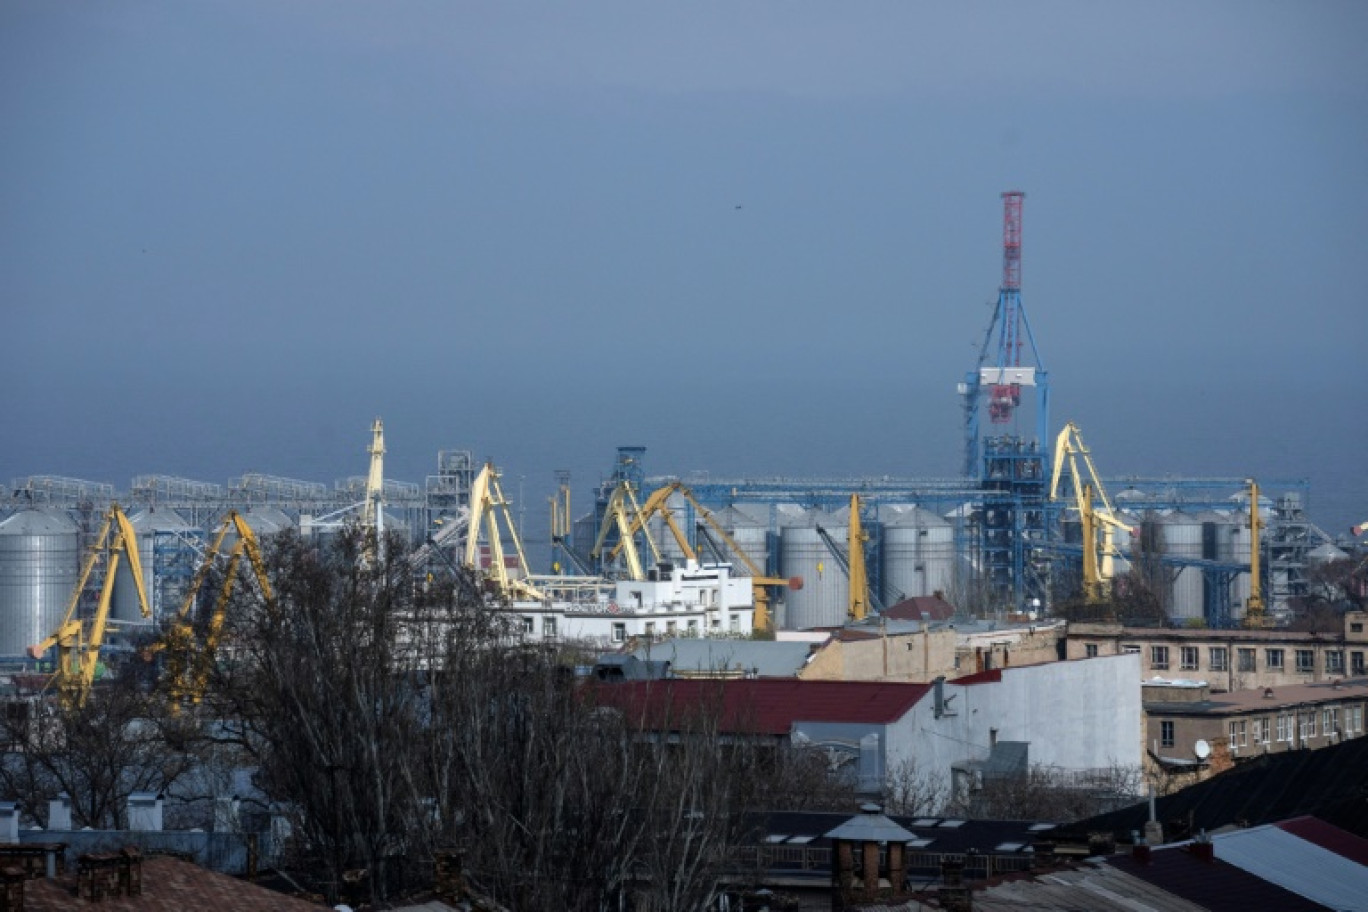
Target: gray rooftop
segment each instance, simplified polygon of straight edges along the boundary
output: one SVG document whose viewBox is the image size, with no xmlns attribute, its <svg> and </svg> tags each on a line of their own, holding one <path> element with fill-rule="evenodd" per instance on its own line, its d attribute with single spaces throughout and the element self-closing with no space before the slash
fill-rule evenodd
<svg viewBox="0 0 1368 912">
<path fill-rule="evenodd" d="M 676 638 L 640 647 L 632 654 L 641 660 L 669 661 L 675 674 L 742 673 L 765 677 L 796 677 L 807 661 L 812 643 L 794 642 Z"/>
<path fill-rule="evenodd" d="M 917 839 L 916 834 L 910 832 L 877 811 L 867 810 L 825 834 L 825 838 L 858 842 L 905 843 Z"/>
</svg>

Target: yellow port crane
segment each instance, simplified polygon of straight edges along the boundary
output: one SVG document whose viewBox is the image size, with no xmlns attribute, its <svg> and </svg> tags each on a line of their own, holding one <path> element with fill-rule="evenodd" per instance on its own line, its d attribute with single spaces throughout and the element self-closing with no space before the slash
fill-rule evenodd
<svg viewBox="0 0 1368 912">
<path fill-rule="evenodd" d="M 882 611 L 881 601 L 870 591 L 865 553 L 865 548 L 869 540 L 869 534 L 865 531 L 861 515 L 863 502 L 858 494 L 852 494 L 850 499 L 846 549 L 842 549 L 822 525 L 815 526 L 817 533 L 848 578 L 847 617 L 854 621 L 864 620 L 872 611 Z"/>
<path fill-rule="evenodd" d="M 1268 626 L 1268 619 L 1262 593 L 1261 562 L 1261 535 L 1264 524 L 1259 513 L 1259 503 L 1260 491 L 1257 482 L 1252 478 L 1247 480 L 1249 488 L 1250 550 L 1250 594 L 1246 602 L 1245 627 L 1262 628 Z"/>
<path fill-rule="evenodd" d="M 123 510 L 116 504 L 112 504 L 103 521 L 101 529 L 89 550 L 63 619 L 54 632 L 42 641 L 29 647 L 29 655 L 40 660 L 49 649 L 57 647 L 57 667 L 49 683 L 55 686 L 62 704 L 69 709 L 83 705 L 89 696 L 96 674 L 100 650 L 106 633 L 116 575 L 121 559 L 125 561 L 134 584 L 142 617 L 151 618 L 151 612 L 145 589 L 136 534 Z M 108 560 L 94 615 L 87 620 L 78 616 L 81 597 L 97 563 L 103 556 Z"/>
<path fill-rule="evenodd" d="M 501 475 L 491 462 L 486 464 L 472 482 L 470 497 L 470 514 L 463 562 L 465 566 L 488 580 L 500 598 L 511 601 L 518 599 L 545 601 L 549 598 L 529 579 L 527 559 L 510 508 L 499 481 Z M 506 529 L 518 561 L 516 573 L 510 573 L 506 563 L 502 536 Z M 489 550 L 489 567 L 486 574 L 480 566 L 479 544 L 482 533 Z"/>
<path fill-rule="evenodd" d="M 668 504 L 670 497 L 677 494 L 689 503 L 706 526 L 721 539 L 725 547 L 747 570 L 753 589 L 755 628 L 764 632 L 772 629 L 769 588 L 776 587 L 798 590 L 804 585 L 802 577 L 781 578 L 767 575 L 740 546 L 712 512 L 701 504 L 690 489 L 681 482 L 676 481 L 665 485 L 651 493 L 629 519 L 619 536 L 619 540 L 609 552 L 609 559 L 616 559 L 619 550 L 635 549 L 634 539 L 655 516 L 660 516 L 687 561 L 698 561 L 698 554 L 676 520 Z M 656 546 L 648 534 L 646 538 L 657 558 Z M 636 579 L 646 579 L 640 572 L 640 562 L 638 558 Z"/>
<path fill-rule="evenodd" d="M 364 556 L 368 563 L 373 564 L 384 559 L 384 492 L 383 459 L 385 451 L 382 420 L 377 417 L 374 421 L 372 429 L 372 442 L 368 450 L 370 461 L 365 490 L 365 498 L 362 508 L 362 528 L 368 538 Z M 368 537 L 373 533 L 374 538 L 371 542 Z"/>
<path fill-rule="evenodd" d="M 1059 501 L 1066 462 L 1082 532 L 1083 572 L 1083 591 L 1086 602 L 1096 603 L 1101 601 L 1114 576 L 1116 558 L 1120 557 L 1113 540 L 1114 532 L 1121 531 L 1129 535 L 1134 530 L 1117 518 L 1077 425 L 1070 421 L 1059 434 L 1055 442 L 1053 468 L 1049 500 Z M 1078 462 L 1081 457 L 1087 475 L 1080 473 Z"/>
<path fill-rule="evenodd" d="M 167 651 L 167 667 L 163 678 L 174 706 L 183 701 L 198 703 L 203 698 L 221 639 L 229 602 L 235 587 L 242 558 L 246 556 L 252 568 L 262 596 L 269 608 L 273 603 L 274 597 L 256 535 L 238 511 L 230 511 L 222 520 L 181 605 L 175 620 L 155 648 Z M 225 541 L 230 532 L 236 532 L 236 539 L 228 553 L 224 577 L 202 637 L 197 636 L 194 607 L 213 567 L 222 555 Z"/>
</svg>

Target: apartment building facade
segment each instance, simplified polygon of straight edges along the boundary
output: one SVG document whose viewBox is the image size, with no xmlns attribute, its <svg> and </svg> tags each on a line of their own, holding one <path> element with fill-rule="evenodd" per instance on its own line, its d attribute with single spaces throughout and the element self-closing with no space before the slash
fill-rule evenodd
<svg viewBox="0 0 1368 912">
<path fill-rule="evenodd" d="M 1111 623 L 1078 623 L 1069 625 L 1065 654 L 1071 659 L 1127 653 L 1139 653 L 1143 678 L 1181 678 L 1205 681 L 1213 692 L 1228 692 L 1329 682 L 1336 679 L 1368 677 L 1368 612 L 1347 612 L 1341 630 L 1331 633 L 1249 629 L 1133 628 Z"/>
</svg>

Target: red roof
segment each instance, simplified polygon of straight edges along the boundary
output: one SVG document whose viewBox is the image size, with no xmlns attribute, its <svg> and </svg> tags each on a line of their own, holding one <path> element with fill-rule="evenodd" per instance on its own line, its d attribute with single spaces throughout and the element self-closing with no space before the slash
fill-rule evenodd
<svg viewBox="0 0 1368 912">
<path fill-rule="evenodd" d="M 1274 824 L 1279 828 L 1319 847 L 1353 861 L 1361 865 L 1368 866 L 1368 841 L 1362 838 L 1312 816 L 1302 816 Z"/>
<path fill-rule="evenodd" d="M 917 596 L 906 599 L 884 610 L 885 617 L 901 620 L 920 621 L 925 614 L 928 621 L 944 621 L 953 618 L 955 614 L 955 607 L 941 597 L 934 596 Z"/>
<path fill-rule="evenodd" d="M 902 718 L 932 687 L 927 684 L 877 682 L 811 681 L 776 679 L 719 680 L 673 680 L 621 682 L 597 687 L 594 694 L 602 703 L 630 711 L 652 729 L 675 730 L 688 727 L 684 720 L 692 714 L 715 708 L 719 711 L 722 732 L 788 735 L 797 721 L 890 724 Z"/>
<path fill-rule="evenodd" d="M 117 912 L 136 910 L 143 912 L 178 912 L 189 909 L 214 909 L 247 912 L 287 912 L 293 910 L 318 912 L 326 907 L 284 895 L 236 878 L 210 871 L 194 864 L 169 857 L 151 856 L 142 861 L 142 895 L 135 897 L 108 897 L 96 906 L 75 895 L 74 877 L 69 873 L 66 879 L 59 881 L 42 879 L 29 880 L 24 883 L 24 909 L 28 912 L 60 912 L 95 909 Z"/>
<path fill-rule="evenodd" d="M 948 683 L 965 686 L 988 683 L 999 683 L 1002 679 L 1002 671 L 999 667 L 998 669 L 991 669 L 966 675 L 952 680 Z"/>
</svg>

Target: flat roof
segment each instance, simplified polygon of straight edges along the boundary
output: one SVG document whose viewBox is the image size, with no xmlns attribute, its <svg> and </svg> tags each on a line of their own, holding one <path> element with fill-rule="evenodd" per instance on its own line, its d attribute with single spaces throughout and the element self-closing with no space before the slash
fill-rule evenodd
<svg viewBox="0 0 1368 912">
<path fill-rule="evenodd" d="M 1241 714 L 1292 707 L 1300 705 L 1329 703 L 1341 700 L 1357 700 L 1368 699 L 1368 677 L 1332 682 L 1290 685 L 1210 694 L 1210 700 L 1189 702 L 1144 701 L 1145 711 L 1173 714 L 1215 715 Z"/>
</svg>

